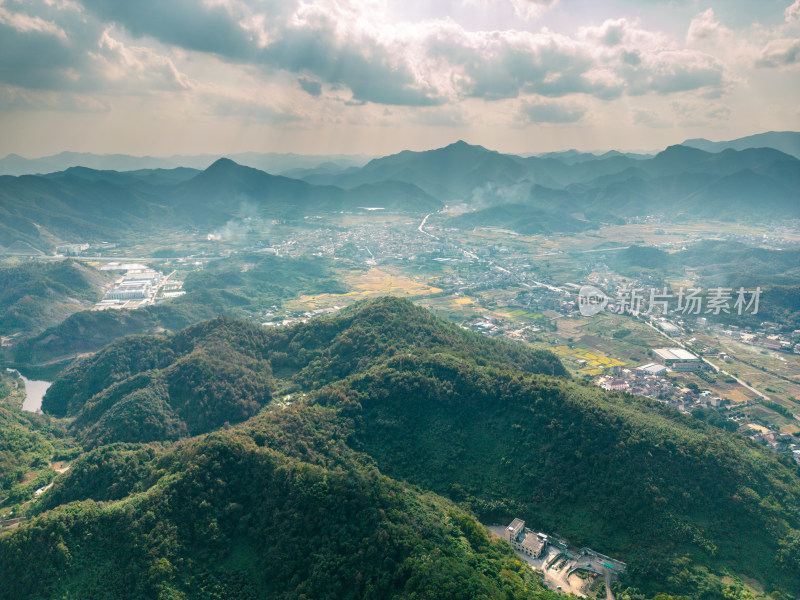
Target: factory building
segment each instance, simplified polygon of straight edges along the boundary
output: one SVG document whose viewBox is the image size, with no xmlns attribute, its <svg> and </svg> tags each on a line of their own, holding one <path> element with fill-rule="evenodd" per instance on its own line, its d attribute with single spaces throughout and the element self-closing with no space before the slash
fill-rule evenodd
<svg viewBox="0 0 800 600">
<path fill-rule="evenodd" d="M 124 282 L 118 285 L 107 293 L 105 298 L 109 300 L 121 300 L 144 299 L 149 297 L 151 292 L 151 285 L 147 282 L 143 283 L 142 282 Z"/>
<path fill-rule="evenodd" d="M 658 360 L 662 362 L 667 367 L 676 372 L 687 372 L 700 370 L 702 366 L 700 358 L 692 353 L 682 348 L 661 348 L 653 350 Z"/>
</svg>

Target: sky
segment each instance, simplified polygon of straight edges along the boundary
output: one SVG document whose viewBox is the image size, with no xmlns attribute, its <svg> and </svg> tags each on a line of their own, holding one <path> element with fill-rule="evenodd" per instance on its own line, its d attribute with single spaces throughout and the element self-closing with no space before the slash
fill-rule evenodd
<svg viewBox="0 0 800 600">
<path fill-rule="evenodd" d="M 527 153 L 566 150 L 657 150 L 693 137 L 725 140 L 770 130 L 800 131 L 800 0 L 0 0 L 0 156 L 13 152 L 31 158 L 66 151 L 164 156 L 175 154 L 225 154 L 243 151 L 378 155 L 440 147 L 460 139 L 504 152 Z"/>
</svg>

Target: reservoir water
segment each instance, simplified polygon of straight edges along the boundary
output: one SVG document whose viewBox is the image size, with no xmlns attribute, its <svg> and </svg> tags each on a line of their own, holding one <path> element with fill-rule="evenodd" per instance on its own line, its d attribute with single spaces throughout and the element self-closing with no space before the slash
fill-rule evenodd
<svg viewBox="0 0 800 600">
<path fill-rule="evenodd" d="M 25 396 L 22 407 L 23 410 L 28 412 L 41 413 L 42 400 L 47 390 L 50 386 L 52 382 L 42 381 L 30 380 L 14 369 L 8 369 L 8 371 L 15 372 L 20 376 L 25 386 Z"/>
</svg>

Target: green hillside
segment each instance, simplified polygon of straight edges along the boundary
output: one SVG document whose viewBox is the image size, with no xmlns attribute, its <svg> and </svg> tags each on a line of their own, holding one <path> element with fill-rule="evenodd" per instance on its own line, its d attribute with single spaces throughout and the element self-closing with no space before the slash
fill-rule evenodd
<svg viewBox="0 0 800 600">
<path fill-rule="evenodd" d="M 19 571 L 15 598 L 67 596 L 84 597 L 90 588 L 105 597 L 349 597 L 525 597 L 519 570 L 462 509 L 491 524 L 520 516 L 538 528 L 627 561 L 628 573 L 617 587 L 617 597 L 629 600 L 745 600 L 752 597 L 741 582 L 763 586 L 776 600 L 796 593 L 800 532 L 800 476 L 796 465 L 749 442 L 649 400 L 611 393 L 567 378 L 554 355 L 466 332 L 403 300 L 384 298 L 356 304 L 338 314 L 289 328 L 267 330 L 225 317 L 202 323 L 170 336 L 126 338 L 69 369 L 52 385 L 43 405 L 48 412 L 74 417 L 73 430 L 98 448 L 81 458 L 38 505 L 39 518 L 0 539 L 0 578 Z M 280 400 L 231 430 L 170 444 L 101 446 L 104 441 L 137 439 L 118 435 L 124 425 L 140 418 L 129 410 L 153 407 L 151 423 L 168 424 L 174 414 L 187 424 L 234 399 L 253 399 L 252 382 L 260 375 L 264 388 Z M 183 405 L 175 402 L 170 385 L 184 383 Z M 201 369 L 186 358 L 203 355 Z M 224 425 L 208 419 L 205 430 Z M 31 559 L 32 548 L 47 548 Z"/>
<path fill-rule="evenodd" d="M 270 330 L 226 317 L 201 323 L 168 337 L 128 337 L 114 343 L 98 353 L 75 363 L 54 382 L 44 398 L 43 410 L 58 417 L 76 417 L 70 427 L 89 446 L 112 442 L 144 442 L 173 439 L 208 432 L 227 423 L 241 423 L 270 401 L 275 390 L 271 372 L 277 370 L 282 390 L 310 389 L 366 369 L 399 352 L 408 352 L 410 356 L 446 350 L 462 360 L 510 364 L 529 371 L 564 375 L 563 367 L 553 355 L 477 336 L 441 322 L 419 307 L 389 299 L 358 306 L 332 319 L 319 320 L 286 330 Z"/>
<path fill-rule="evenodd" d="M 465 366 L 444 355 L 425 361 L 396 361 L 351 379 L 336 389 L 360 407 L 354 446 L 372 457 L 383 472 L 445 495 L 468 507 L 487 522 L 505 521 L 517 514 L 544 531 L 554 531 L 583 545 L 599 548 L 628 562 L 633 583 L 651 591 L 689 592 L 692 588 L 680 579 L 677 559 L 686 556 L 721 573 L 726 570 L 789 587 L 794 559 L 780 553 L 782 545 L 791 544 L 800 529 L 800 481 L 797 467 L 789 460 L 769 455 L 745 442 L 651 401 L 607 393 L 591 385 L 542 377 L 521 377 L 517 372 Z M 659 571 L 675 578 L 672 585 L 658 577 Z"/>
<path fill-rule="evenodd" d="M 69 259 L 59 262 L 22 262 L 14 264 L 0 265 L 0 330 L 5 334 L 19 332 L 38 332 L 59 323 L 70 314 L 84 309 L 103 297 L 102 286 L 110 280 L 106 274 Z"/>
<path fill-rule="evenodd" d="M 81 449 L 68 434 L 64 424 L 47 416 L 22 411 L 23 392 L 22 381 L 4 370 L 0 371 L 0 519 L 11 512 L 13 507 L 30 499 L 35 491 L 50 481 L 55 473 L 50 467 L 51 461 L 68 460 L 78 455 Z"/>
<path fill-rule="evenodd" d="M 387 478 L 373 468 L 350 464 L 344 469 L 331 469 L 288 457 L 246 433 L 230 432 L 198 440 L 158 455 L 144 452 L 134 457 L 143 471 L 149 467 L 157 473 L 153 485 L 118 502 L 100 503 L 90 500 L 68 504 L 47 512 L 25 526 L 0 538 L 0 576 L 4 580 L 0 597 L 13 599 L 67 597 L 118 599 L 164 598 L 177 599 L 426 598 L 553 599 L 558 596 L 543 589 L 530 570 L 518 561 L 504 542 L 490 541 L 486 532 L 474 519 L 441 498 Z M 105 467 L 108 471 L 131 462 L 113 463 L 113 453 Z"/>
<path fill-rule="evenodd" d="M 35 337 L 23 341 L 14 348 L 14 360 L 19 363 L 44 362 L 88 352 L 93 352 L 126 335 L 150 334 L 168 331 L 177 331 L 199 321 L 223 314 L 233 315 L 246 318 L 300 294 L 339 293 L 348 291 L 332 270 L 330 262 L 319 258 L 287 258 L 270 255 L 242 253 L 210 264 L 203 270 L 190 273 L 184 283 L 186 295 L 165 303 L 134 310 L 79 312 Z"/>
</svg>

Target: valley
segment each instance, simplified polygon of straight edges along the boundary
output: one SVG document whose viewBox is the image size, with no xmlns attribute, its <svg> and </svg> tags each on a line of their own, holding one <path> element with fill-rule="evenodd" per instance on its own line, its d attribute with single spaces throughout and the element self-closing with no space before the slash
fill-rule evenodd
<svg viewBox="0 0 800 600">
<path fill-rule="evenodd" d="M 19 380 L 6 373 L 2 414 L 4 475 L 0 506 L 8 568 L 21 577 L 14 592 L 102 589 L 120 598 L 135 569 L 153 573 L 129 589 L 177 595 L 239 577 L 245 596 L 270 587 L 258 574 L 268 553 L 259 537 L 301 527 L 302 511 L 345 502 L 341 526 L 366 517 L 377 529 L 398 532 L 408 540 L 392 551 L 393 564 L 374 562 L 369 589 L 396 590 L 421 576 L 444 538 L 465 540 L 447 552 L 450 577 L 467 563 L 492 565 L 482 576 L 462 575 L 492 597 L 513 587 L 513 597 L 549 598 L 571 590 L 585 596 L 639 599 L 692 597 L 778 600 L 792 585 L 800 454 L 800 310 L 795 303 L 800 227 L 796 221 L 671 220 L 663 215 L 630 213 L 610 221 L 545 217 L 535 226 L 516 219 L 488 222 L 453 191 L 435 205 L 363 201 L 354 208 L 335 191 L 335 204 L 307 188 L 222 161 L 203 173 L 203 184 L 182 183 L 204 200 L 190 217 L 174 197 L 159 208 L 165 225 L 115 237 L 61 238 L 35 252 L 13 244 L 0 259 L 0 272 L 19 283 L 1 308 L 18 320 L 3 330 L 2 364 L 50 385 L 39 416 L 22 410 Z M 542 579 L 482 526 L 517 516 L 536 527 L 627 563 L 625 574 L 608 582 L 548 571 Z M 320 537 L 327 568 L 309 558 L 292 563 L 280 585 L 315 591 L 335 580 L 348 586 L 354 567 L 341 558 L 360 542 L 342 532 L 342 547 Z M 57 529 L 60 542 L 47 556 L 61 566 L 40 581 L 27 574 L 20 557 Z M 181 534 L 159 533 L 124 569 L 132 548 L 107 536 L 106 522 L 138 540 L 148 514 Z M 296 200 L 291 215 L 258 195 L 275 185 Z M 255 480 L 288 502 L 267 508 L 247 492 Z M 686 350 L 702 368 L 678 368 L 662 360 L 667 348 Z M 586 314 L 581 291 L 589 286 L 606 296 L 601 309 Z M 698 288 L 703 311 L 689 312 L 679 306 L 682 290 Z M 205 516 L 190 523 L 167 500 L 178 496 Z M 259 509 L 289 514 L 282 522 L 239 520 Z M 250 189 L 246 208 L 225 212 L 223 198 Z M 95 535 L 110 561 L 103 563 L 78 540 Z M 50 321 L 37 318 L 79 294 L 80 302 Z M 713 311 L 713 289 L 731 288 L 726 310 Z M 740 531 L 752 535 L 751 560 L 741 560 Z M 666 305 L 650 309 L 650 290 L 669 291 Z M 448 150 L 486 158 L 485 150 L 456 144 Z M 284 559 L 297 538 L 292 535 L 273 551 Z M 422 175 L 424 194 L 443 193 Z M 623 298 L 641 289 L 642 306 Z M 737 311 L 735 288 L 749 298 Z M 201 551 L 198 538 L 218 540 Z M 403 529 L 421 518 L 423 530 Z M 198 463 L 210 474 L 194 478 Z M 244 558 L 254 546 L 260 559 Z M 188 220 L 177 226 L 169 213 Z"/>
</svg>

